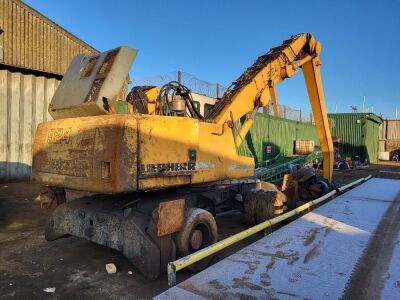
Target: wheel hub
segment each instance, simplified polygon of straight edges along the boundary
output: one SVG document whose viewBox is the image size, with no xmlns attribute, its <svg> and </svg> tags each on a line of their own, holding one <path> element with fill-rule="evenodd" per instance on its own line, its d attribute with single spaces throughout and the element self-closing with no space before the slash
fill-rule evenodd
<svg viewBox="0 0 400 300">
<path fill-rule="evenodd" d="M 201 246 L 203 242 L 203 234 L 201 230 L 195 229 L 192 233 L 190 240 L 190 245 L 193 250 L 198 250 Z"/>
</svg>

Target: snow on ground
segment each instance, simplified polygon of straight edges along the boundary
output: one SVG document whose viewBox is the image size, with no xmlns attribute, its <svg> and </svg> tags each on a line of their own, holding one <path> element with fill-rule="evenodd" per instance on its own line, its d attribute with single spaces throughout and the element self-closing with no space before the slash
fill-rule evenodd
<svg viewBox="0 0 400 300">
<path fill-rule="evenodd" d="M 369 181 L 307 214 L 265 237 L 161 294 L 155 299 L 187 299 L 191 297 L 221 299 L 247 298 L 268 299 L 272 298 L 287 299 L 304 298 L 311 299 L 337 299 L 342 296 L 355 269 L 378 225 L 400 190 L 400 181 L 374 178 Z M 381 297 L 387 299 L 400 299 L 400 237 L 399 235 L 390 263 Z"/>
</svg>

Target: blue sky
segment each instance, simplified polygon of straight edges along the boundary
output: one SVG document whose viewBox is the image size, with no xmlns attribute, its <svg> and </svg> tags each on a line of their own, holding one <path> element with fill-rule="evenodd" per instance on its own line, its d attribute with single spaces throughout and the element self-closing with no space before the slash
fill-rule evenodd
<svg viewBox="0 0 400 300">
<path fill-rule="evenodd" d="M 350 112 L 350 105 L 356 105 L 361 111 L 363 95 L 366 95 L 366 105 L 385 117 L 394 118 L 396 105 L 400 113 L 400 0 L 372 1 L 237 1 L 189 1 L 177 0 L 165 1 L 79 0 L 59 1 L 27 0 L 25 2 L 89 44 L 102 52 L 123 44 L 140 50 L 131 72 L 132 77 L 150 76 L 180 70 L 193 74 L 202 79 L 228 86 L 259 56 L 292 35 L 303 32 L 312 32 L 323 45 L 322 58 L 322 76 L 327 105 L 330 112 Z M 294 78 L 286 80 L 278 88 L 280 103 L 310 111 L 303 75 L 299 74 Z"/>
</svg>

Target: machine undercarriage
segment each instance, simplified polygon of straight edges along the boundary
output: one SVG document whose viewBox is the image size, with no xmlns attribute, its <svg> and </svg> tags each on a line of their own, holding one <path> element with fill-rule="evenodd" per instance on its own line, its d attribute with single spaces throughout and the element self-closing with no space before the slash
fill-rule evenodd
<svg viewBox="0 0 400 300">
<path fill-rule="evenodd" d="M 265 186 L 269 184 L 253 180 L 247 180 L 242 182 L 219 184 L 203 187 L 187 187 L 160 191 L 117 194 L 98 194 L 84 197 L 59 205 L 52 214 L 46 225 L 45 238 L 50 241 L 71 235 L 89 240 L 96 243 L 112 248 L 122 253 L 144 274 L 150 278 L 157 278 L 161 273 L 166 271 L 167 263 L 177 258 L 191 253 L 214 243 L 218 240 L 217 227 L 215 219 L 220 212 L 237 209 L 241 211 L 256 212 L 254 207 L 265 209 L 262 213 L 264 218 L 271 218 L 284 212 L 282 199 L 287 198 L 277 190 L 267 190 Z M 251 194 L 255 194 L 257 199 L 245 202 L 251 204 L 254 208 L 244 207 L 245 198 Z M 202 261 L 191 269 L 198 270 L 206 266 L 208 262 Z M 264 203 L 255 203 L 260 198 Z"/>
</svg>

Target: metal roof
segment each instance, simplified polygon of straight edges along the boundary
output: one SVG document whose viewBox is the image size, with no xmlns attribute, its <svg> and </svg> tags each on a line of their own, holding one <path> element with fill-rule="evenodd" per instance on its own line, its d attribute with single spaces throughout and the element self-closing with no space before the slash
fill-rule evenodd
<svg viewBox="0 0 400 300">
<path fill-rule="evenodd" d="M 99 53 L 96 49 L 81 40 L 20 0 L 0 0 L 0 49 L 0 64 L 10 66 L 49 73 L 59 75 L 63 75 L 73 57 L 82 53 Z"/>
</svg>

